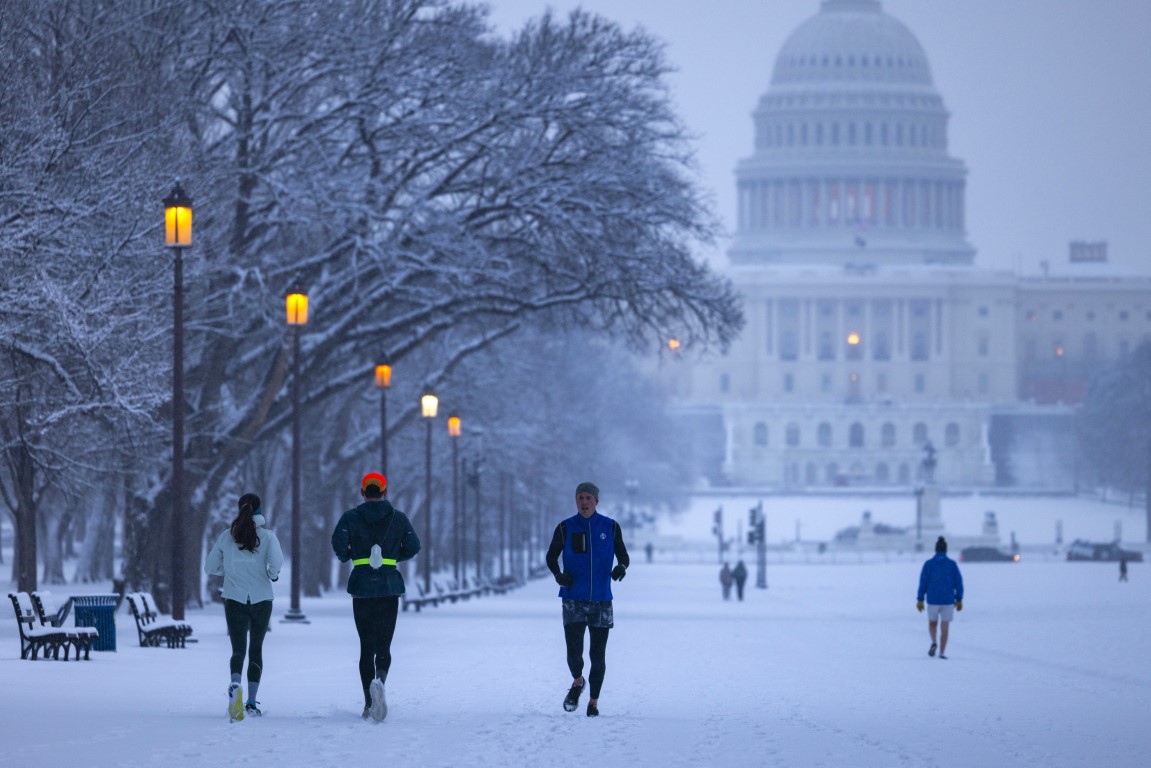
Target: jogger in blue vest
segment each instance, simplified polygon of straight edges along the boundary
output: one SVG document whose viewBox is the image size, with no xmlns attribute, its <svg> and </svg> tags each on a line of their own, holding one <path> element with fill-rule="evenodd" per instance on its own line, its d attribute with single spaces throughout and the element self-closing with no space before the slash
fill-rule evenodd
<svg viewBox="0 0 1151 768">
<path fill-rule="evenodd" d="M 583 674 L 583 641 L 585 630 L 590 634 L 590 697 L 586 712 L 588 717 L 598 716 L 598 700 L 606 669 L 606 647 L 609 631 L 613 626 L 611 581 L 623 580 L 630 562 L 619 524 L 596 511 L 599 489 L 589 481 L 577 485 L 575 499 L 578 513 L 558 524 L 546 555 L 546 563 L 559 585 L 568 665 L 573 681 L 563 703 L 565 711 L 574 711 L 585 686 Z M 563 558 L 562 572 L 559 563 L 561 553 Z"/>
</svg>

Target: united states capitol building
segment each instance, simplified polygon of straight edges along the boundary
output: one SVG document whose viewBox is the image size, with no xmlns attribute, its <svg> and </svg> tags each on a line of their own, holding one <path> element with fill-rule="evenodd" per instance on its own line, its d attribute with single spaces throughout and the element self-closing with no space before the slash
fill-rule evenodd
<svg viewBox="0 0 1151 768">
<path fill-rule="evenodd" d="M 727 272 L 743 295 L 747 327 L 728 355 L 703 361 L 674 361 L 670 367 L 676 410 L 691 425 L 700 472 L 714 485 L 798 490 L 834 487 L 905 488 L 919 483 L 924 449 L 929 442 L 939 457 L 935 481 L 951 487 L 1071 490 L 1080 483 L 1073 423 L 1093 371 L 1126 355 L 1151 334 L 1151 278 L 1120 273 L 1108 262 L 1106 242 L 1070 242 L 1065 253 L 1044 255 L 1044 269 L 1030 275 L 979 267 L 965 230 L 966 165 L 948 152 L 948 111 L 933 82 L 928 56 L 912 32 L 874 0 L 823 0 L 817 14 L 795 29 L 777 55 L 769 86 L 754 111 L 754 145 L 736 169 L 739 214 Z"/>
</svg>

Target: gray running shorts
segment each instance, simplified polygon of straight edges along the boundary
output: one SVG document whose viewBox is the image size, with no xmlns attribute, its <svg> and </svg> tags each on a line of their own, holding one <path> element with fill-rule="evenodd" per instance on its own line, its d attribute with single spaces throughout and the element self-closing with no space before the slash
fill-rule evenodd
<svg viewBox="0 0 1151 768">
<path fill-rule="evenodd" d="M 926 608 L 929 621 L 935 621 L 940 620 L 944 622 L 949 622 L 953 620 L 954 614 L 954 604 L 944 605 L 927 604 Z"/>
</svg>

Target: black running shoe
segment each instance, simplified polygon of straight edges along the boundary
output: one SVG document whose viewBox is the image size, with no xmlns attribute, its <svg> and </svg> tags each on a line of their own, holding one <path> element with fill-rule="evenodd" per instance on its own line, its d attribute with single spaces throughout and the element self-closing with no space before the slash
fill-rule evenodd
<svg viewBox="0 0 1151 768">
<path fill-rule="evenodd" d="M 589 702 L 586 712 L 587 717 L 598 717 L 599 715 L 598 707 L 596 705 Z"/>
<path fill-rule="evenodd" d="M 563 707 L 565 711 L 570 712 L 575 711 L 578 706 L 579 700 L 584 686 L 583 682 L 578 684 L 573 684 L 569 690 L 563 702 Z"/>
<path fill-rule="evenodd" d="M 948 657 L 941 653 L 938 657 L 942 660 L 946 660 Z"/>
<path fill-rule="evenodd" d="M 262 716 L 262 712 L 258 707 L 258 702 L 249 702 L 245 704 L 245 715 L 249 717 L 258 717 Z"/>
<path fill-rule="evenodd" d="M 937 646 L 937 644 L 933 642 L 930 647 L 928 653 L 929 656 L 934 656 L 936 652 Z"/>
</svg>

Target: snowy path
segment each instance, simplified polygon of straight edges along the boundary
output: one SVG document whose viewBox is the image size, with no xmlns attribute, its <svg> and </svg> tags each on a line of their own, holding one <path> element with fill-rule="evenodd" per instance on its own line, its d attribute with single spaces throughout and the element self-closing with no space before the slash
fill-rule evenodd
<svg viewBox="0 0 1151 768">
<path fill-rule="evenodd" d="M 745 603 L 720 601 L 715 566 L 637 563 L 617 590 L 616 625 L 608 646 L 608 670 L 597 721 L 559 706 L 568 683 L 554 585 L 540 581 L 509 595 L 400 615 L 389 689 L 389 719 L 379 726 L 361 721 L 354 631 L 347 599 L 336 595 L 304 602 L 308 626 L 275 624 L 265 649 L 266 676 L 260 692 L 266 717 L 229 726 L 224 715 L 228 648 L 221 611 L 189 612 L 201 642 L 182 651 L 137 648 L 130 617 L 117 616 L 119 652 L 99 654 L 89 664 L 20 662 L 10 619 L 0 633 L 0 716 L 15 741 L 0 761 L 10 765 L 197 766 L 252 760 L 278 768 L 364 764 L 365 758 L 416 766 L 483 766 L 568 764 L 589 759 L 603 766 L 831 766 L 1142 765 L 1147 752 L 1140 734 L 1151 706 L 1151 616 L 1150 567 L 1133 564 L 1131 584 L 1117 584 L 1114 564 L 1025 563 L 965 565 L 968 599 L 953 629 L 948 661 L 927 658 L 926 622 L 913 608 L 918 562 L 771 567 L 766 591 L 749 588 Z M 277 618 L 289 602 L 278 598 Z"/>
</svg>

